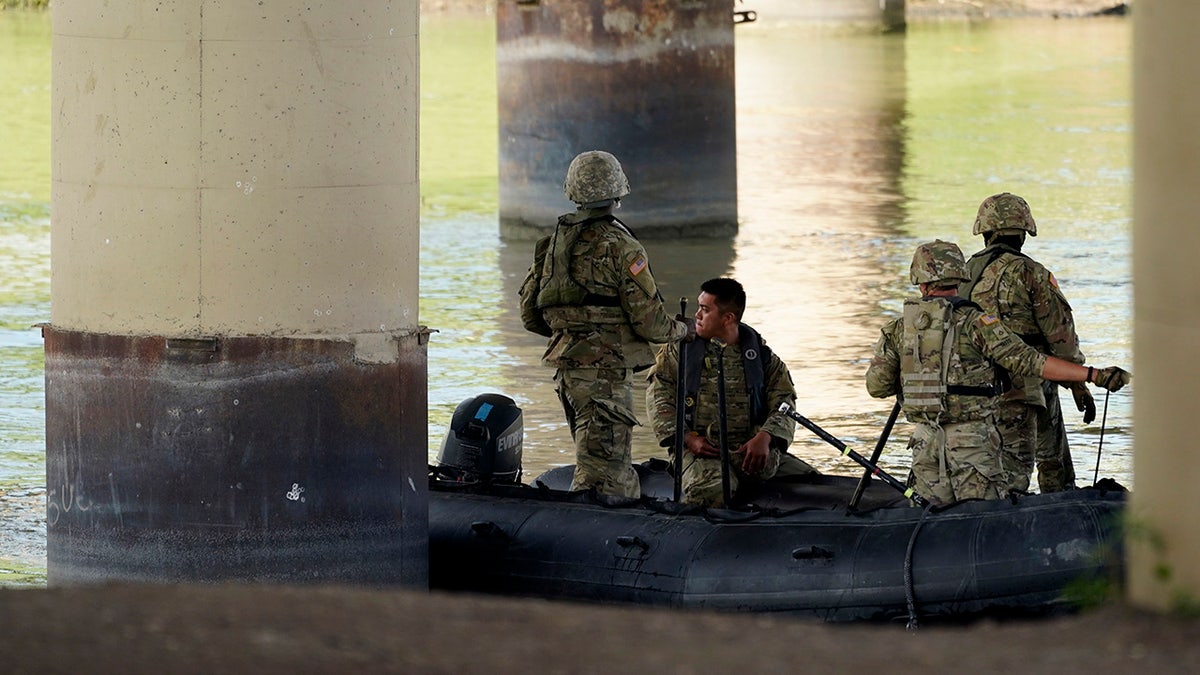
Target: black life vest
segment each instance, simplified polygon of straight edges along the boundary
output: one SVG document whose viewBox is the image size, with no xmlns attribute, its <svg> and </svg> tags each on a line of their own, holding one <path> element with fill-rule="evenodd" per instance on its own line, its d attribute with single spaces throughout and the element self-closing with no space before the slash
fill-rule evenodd
<svg viewBox="0 0 1200 675">
<path fill-rule="evenodd" d="M 756 330 L 745 324 L 739 324 L 739 349 L 741 354 L 749 400 L 751 422 L 753 426 L 761 426 L 770 414 L 767 409 L 766 364 L 772 359 L 772 353 Z M 682 342 L 682 359 L 686 359 L 685 404 L 685 426 L 693 430 L 695 423 L 695 409 L 709 340 L 698 338 L 690 342 Z"/>
</svg>

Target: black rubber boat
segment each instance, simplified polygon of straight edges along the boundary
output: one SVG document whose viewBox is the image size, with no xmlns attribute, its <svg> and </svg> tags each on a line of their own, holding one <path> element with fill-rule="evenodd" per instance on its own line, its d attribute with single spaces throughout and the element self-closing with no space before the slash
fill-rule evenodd
<svg viewBox="0 0 1200 675">
<path fill-rule="evenodd" d="M 678 608 L 774 613 L 840 621 L 1044 615 L 1074 608 L 1079 600 L 1077 589 L 1120 579 L 1123 573 L 1119 523 L 1127 499 L 1123 488 L 1090 488 L 997 501 L 968 501 L 944 508 L 917 508 L 884 483 L 872 479 L 855 510 L 847 507 L 858 481 L 851 477 L 821 475 L 769 484 L 744 507 L 728 510 L 681 507 L 672 501 L 673 483 L 667 462 L 653 460 L 638 467 L 644 494 L 640 500 L 616 500 L 568 490 L 572 467 L 553 469 L 528 484 L 462 481 L 460 472 L 434 468 L 430 483 L 430 584 L 434 589 Z M 492 456 L 486 442 L 473 445 L 472 456 Z M 495 435 L 476 429 L 477 438 L 511 436 L 511 428 Z M 512 466 L 495 454 L 488 467 Z"/>
</svg>

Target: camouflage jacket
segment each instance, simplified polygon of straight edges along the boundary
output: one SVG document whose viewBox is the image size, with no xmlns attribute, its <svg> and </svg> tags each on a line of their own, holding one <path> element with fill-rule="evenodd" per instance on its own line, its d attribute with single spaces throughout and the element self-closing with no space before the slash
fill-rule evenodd
<svg viewBox="0 0 1200 675">
<path fill-rule="evenodd" d="M 643 368 L 654 362 L 651 344 L 677 341 L 687 334 L 687 325 L 672 318 L 663 305 L 643 247 L 621 223 L 602 209 L 581 211 L 560 217 L 554 234 L 537 242 L 534 259 L 520 290 L 521 318 L 526 329 L 551 338 L 541 362 L 555 368 Z"/>
<path fill-rule="evenodd" d="M 782 402 L 795 406 L 796 395 L 792 379 L 785 363 L 772 352 L 764 368 L 767 418 L 761 425 L 755 425 L 750 418 L 750 398 L 745 369 L 739 350 L 733 345 L 724 348 L 724 376 L 726 388 L 726 424 L 730 449 L 735 450 L 763 429 L 772 436 L 771 446 L 785 451 L 794 437 L 795 421 L 778 410 Z M 676 424 L 676 408 L 679 343 L 661 346 L 649 376 L 650 383 L 647 392 L 648 411 L 655 436 L 663 447 L 673 447 Z M 705 340 L 706 348 L 695 407 L 693 429 L 707 437 L 716 445 L 719 441 L 718 390 L 717 364 L 721 351 L 715 343 Z"/>
<path fill-rule="evenodd" d="M 1012 373 L 1037 378 L 1043 371 L 1046 357 L 1027 345 L 1015 334 L 1006 329 L 996 316 L 983 312 L 977 307 L 967 304 L 954 309 L 953 320 L 957 327 L 957 344 L 951 352 L 946 384 L 971 386 L 979 383 L 963 381 L 964 374 L 978 372 L 983 361 L 998 365 Z M 900 394 L 903 330 L 903 319 L 897 317 L 881 329 L 881 335 L 874 348 L 874 354 L 866 374 L 866 385 L 871 397 L 886 398 Z M 999 397 L 993 396 L 946 394 L 945 413 L 940 416 L 941 423 L 962 422 L 986 418 L 994 409 Z M 927 419 L 915 419 L 906 414 L 912 422 L 927 422 Z"/>
<path fill-rule="evenodd" d="M 974 254 L 967 263 L 967 271 L 972 280 L 971 284 L 960 288 L 961 292 L 989 313 L 998 316 L 1007 328 L 1040 352 L 1082 365 L 1086 359 L 1080 348 L 1070 305 L 1060 289 L 1054 275 L 1038 262 L 1013 248 L 1002 244 L 993 244 Z M 1022 401 L 1031 405 L 1045 406 L 1040 378 L 1027 381 L 1024 377 L 1013 376 L 1013 391 L 1005 396 L 1005 400 Z"/>
</svg>

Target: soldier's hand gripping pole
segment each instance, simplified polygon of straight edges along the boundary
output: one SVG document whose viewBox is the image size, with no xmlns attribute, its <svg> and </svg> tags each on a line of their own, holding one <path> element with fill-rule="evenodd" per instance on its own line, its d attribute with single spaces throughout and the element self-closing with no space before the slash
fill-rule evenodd
<svg viewBox="0 0 1200 675">
<path fill-rule="evenodd" d="M 870 471 L 890 486 L 899 491 L 916 505 L 922 507 L 929 504 L 928 500 L 918 494 L 914 490 L 884 471 L 874 463 L 848 447 L 841 441 L 793 409 L 786 402 L 780 405 L 779 410 L 837 449 L 843 454 Z"/>
<path fill-rule="evenodd" d="M 685 342 L 680 340 L 678 354 L 676 404 L 674 458 L 673 456 L 674 480 L 674 487 L 673 496 L 676 503 L 681 503 L 683 463 L 683 457 L 686 450 L 685 442 L 686 434 L 685 424 L 686 392 L 686 384 L 687 370 L 684 350 Z M 687 297 L 680 297 L 680 317 L 686 317 Z"/>
</svg>

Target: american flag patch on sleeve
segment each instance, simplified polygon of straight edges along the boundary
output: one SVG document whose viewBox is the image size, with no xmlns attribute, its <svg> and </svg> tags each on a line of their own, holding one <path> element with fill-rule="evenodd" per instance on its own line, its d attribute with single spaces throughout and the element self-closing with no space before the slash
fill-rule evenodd
<svg viewBox="0 0 1200 675">
<path fill-rule="evenodd" d="M 631 264 L 628 269 L 633 276 L 637 276 L 646 268 L 647 264 L 645 256 L 641 256 Z"/>
</svg>

